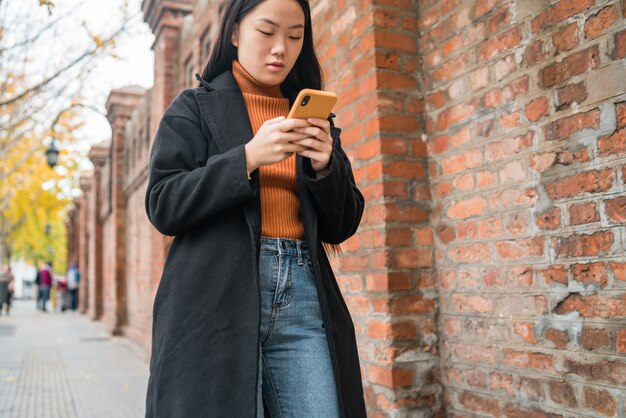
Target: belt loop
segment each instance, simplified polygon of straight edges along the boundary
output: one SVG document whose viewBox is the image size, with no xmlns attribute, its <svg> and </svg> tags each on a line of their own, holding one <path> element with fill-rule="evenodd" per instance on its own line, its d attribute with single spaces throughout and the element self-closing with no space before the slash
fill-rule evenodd
<svg viewBox="0 0 626 418">
<path fill-rule="evenodd" d="M 296 241 L 297 245 L 298 264 L 299 265 L 303 265 L 303 261 L 301 245 L 303 243 L 300 241 Z"/>
</svg>

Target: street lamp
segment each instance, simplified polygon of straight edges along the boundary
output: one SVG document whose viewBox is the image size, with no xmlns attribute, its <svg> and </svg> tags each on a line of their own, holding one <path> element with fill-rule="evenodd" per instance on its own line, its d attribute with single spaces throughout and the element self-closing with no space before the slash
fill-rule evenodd
<svg viewBox="0 0 626 418">
<path fill-rule="evenodd" d="M 47 160 L 48 165 L 52 168 L 57 164 L 58 157 L 59 153 L 59 149 L 56 147 L 55 140 L 56 139 L 52 138 L 52 141 L 49 146 L 45 153 Z"/>
</svg>

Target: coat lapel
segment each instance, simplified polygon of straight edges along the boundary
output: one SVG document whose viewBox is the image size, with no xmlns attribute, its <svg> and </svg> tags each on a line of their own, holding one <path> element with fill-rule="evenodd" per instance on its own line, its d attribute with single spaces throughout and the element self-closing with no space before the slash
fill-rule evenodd
<svg viewBox="0 0 626 418">
<path fill-rule="evenodd" d="M 213 138 L 219 150 L 223 153 L 237 146 L 247 143 L 253 136 L 252 129 L 243 96 L 231 72 L 227 71 L 205 85 L 206 91 L 199 91 L 196 96 L 204 119 L 207 123 Z"/>
</svg>

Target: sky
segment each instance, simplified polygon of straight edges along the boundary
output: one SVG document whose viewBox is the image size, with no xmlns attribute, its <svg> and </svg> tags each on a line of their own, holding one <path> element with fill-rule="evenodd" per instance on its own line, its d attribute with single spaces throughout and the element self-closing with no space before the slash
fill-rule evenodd
<svg viewBox="0 0 626 418">
<path fill-rule="evenodd" d="M 140 14 L 134 21 L 128 34 L 120 39 L 116 46 L 115 53 L 119 58 L 106 58 L 100 62 L 88 81 L 88 89 L 85 99 L 105 112 L 105 104 L 111 90 L 130 85 L 138 85 L 149 89 L 153 83 L 153 53 L 151 49 L 154 37 L 147 24 L 143 22 L 143 18 Z M 77 7 L 77 16 L 85 20 L 90 28 L 106 30 L 107 26 L 113 26 L 121 20 L 120 10 L 124 0 L 57 0 L 57 8 Z M 110 126 L 103 116 L 94 112 L 87 111 L 83 113 L 87 119 L 86 126 L 79 132 L 82 137 L 81 145 L 88 147 L 110 137 Z M 132 14 L 140 12 L 141 0 L 128 0 L 129 8 Z"/>
</svg>

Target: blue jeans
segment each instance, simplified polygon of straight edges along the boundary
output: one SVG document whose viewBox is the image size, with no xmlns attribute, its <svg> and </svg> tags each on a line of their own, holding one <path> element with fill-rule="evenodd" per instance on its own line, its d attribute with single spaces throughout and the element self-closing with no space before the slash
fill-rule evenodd
<svg viewBox="0 0 626 418">
<path fill-rule="evenodd" d="M 311 418 L 340 418 L 338 398 L 323 319 L 317 294 L 307 242 L 281 238 L 262 237 L 259 267 L 261 297 L 260 354 L 258 387 L 263 389 L 257 391 L 258 418 L 263 418 L 263 397 L 268 405 L 272 418 L 306 417 Z"/>
</svg>

